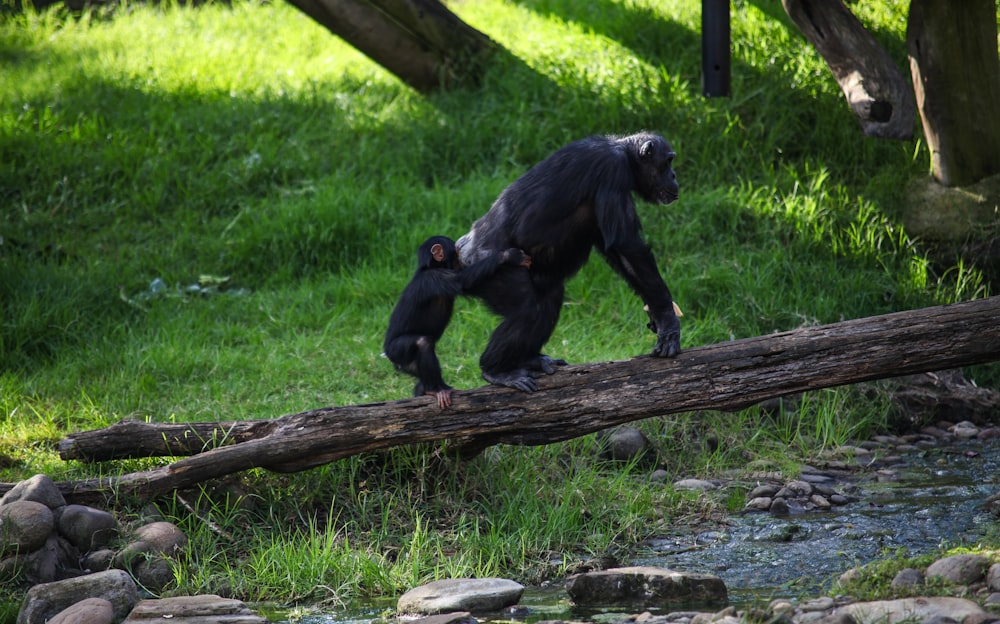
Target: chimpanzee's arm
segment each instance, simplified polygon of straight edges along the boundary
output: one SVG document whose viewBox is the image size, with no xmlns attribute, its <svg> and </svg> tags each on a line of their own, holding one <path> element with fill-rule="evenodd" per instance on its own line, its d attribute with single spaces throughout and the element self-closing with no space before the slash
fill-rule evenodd
<svg viewBox="0 0 1000 624">
<path fill-rule="evenodd" d="M 459 273 L 461 281 L 463 292 L 468 292 L 478 287 L 483 282 L 494 275 L 502 265 L 530 267 L 530 258 L 519 249 L 512 248 L 503 251 L 490 254 L 485 258 L 469 266 L 463 268 Z"/>
<path fill-rule="evenodd" d="M 680 351 L 680 323 L 674 311 L 672 296 L 657 267 L 655 259 L 649 247 L 639 238 L 605 250 L 597 246 L 611 267 L 623 277 L 649 308 L 649 314 L 656 328 L 657 342 L 653 351 L 653 356 L 664 357 L 675 357 Z"/>
</svg>

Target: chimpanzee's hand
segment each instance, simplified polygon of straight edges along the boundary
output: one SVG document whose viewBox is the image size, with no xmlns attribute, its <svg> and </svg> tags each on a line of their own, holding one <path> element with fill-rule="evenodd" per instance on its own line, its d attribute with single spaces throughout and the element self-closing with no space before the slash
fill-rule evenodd
<svg viewBox="0 0 1000 624">
<path fill-rule="evenodd" d="M 503 256 L 503 263 L 508 265 L 517 266 L 521 266 L 529 269 L 531 265 L 531 258 L 519 248 L 511 248 L 504 251 Z"/>
<path fill-rule="evenodd" d="M 657 332 L 657 341 L 652 353 L 652 356 L 674 358 L 680 351 L 680 322 L 676 315 L 671 311 L 662 316 L 658 319 L 649 323 L 650 328 Z"/>
</svg>

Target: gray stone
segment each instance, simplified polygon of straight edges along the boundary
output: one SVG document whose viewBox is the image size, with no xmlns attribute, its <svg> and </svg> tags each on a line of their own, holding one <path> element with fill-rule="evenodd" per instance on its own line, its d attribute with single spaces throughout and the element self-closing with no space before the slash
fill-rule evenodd
<svg viewBox="0 0 1000 624">
<path fill-rule="evenodd" d="M 114 551 L 107 549 L 101 549 L 87 554 L 83 559 L 81 563 L 83 571 L 95 572 L 109 569 L 112 565 L 115 555 Z"/>
<path fill-rule="evenodd" d="M 444 614 L 440 614 L 425 616 L 409 622 L 407 624 L 478 624 L 478 622 L 468 611 L 461 611 Z"/>
<path fill-rule="evenodd" d="M 1000 592 L 1000 564 L 992 564 L 989 568 L 987 574 L 986 581 L 988 589 L 992 592 Z"/>
<path fill-rule="evenodd" d="M 769 497 L 765 497 L 756 497 L 752 499 L 746 504 L 746 508 L 761 511 L 765 511 L 769 510 L 772 504 L 772 499 Z"/>
<path fill-rule="evenodd" d="M 16 500 L 0 507 L 0 554 L 28 553 L 42 547 L 54 528 L 54 517 L 52 511 L 45 505 L 36 501 Z"/>
<path fill-rule="evenodd" d="M 946 616 L 961 622 L 967 616 L 981 615 L 987 613 L 974 602 L 965 599 L 948 597 L 923 597 L 892 600 L 855 603 L 837 608 L 833 613 L 838 616 L 847 614 L 859 622 L 878 622 L 882 624 L 895 624 L 903 622 L 921 622 L 937 616 Z"/>
<path fill-rule="evenodd" d="M 600 459 L 618 462 L 626 462 L 637 460 L 642 464 L 649 465 L 655 463 L 655 452 L 649 440 L 644 433 L 633 427 L 623 426 L 601 432 L 598 437 L 601 447 Z"/>
<path fill-rule="evenodd" d="M 174 567 L 169 559 L 162 556 L 153 556 L 153 557 L 139 561 L 132 566 L 132 572 L 138 585 L 151 594 L 160 594 L 166 588 L 174 583 L 175 579 Z"/>
<path fill-rule="evenodd" d="M 831 503 L 824 497 L 818 494 L 813 494 L 809 499 L 810 503 L 812 503 L 818 509 L 823 510 L 827 510 L 831 508 Z"/>
<path fill-rule="evenodd" d="M 206 594 L 194 596 L 181 596 L 159 599 L 143 600 L 134 607 L 122 624 L 146 624 L 169 621 L 184 624 L 267 624 L 266 618 L 256 615 L 240 600 L 222 598 L 216 595 Z"/>
<path fill-rule="evenodd" d="M 769 508 L 769 512 L 773 515 L 782 516 L 787 515 L 791 512 L 788 505 L 784 498 L 776 498 L 773 499 Z"/>
<path fill-rule="evenodd" d="M 776 495 L 780 488 L 779 486 L 772 484 L 761 484 L 752 489 L 747 495 L 748 499 L 763 497 L 770 498 Z"/>
<path fill-rule="evenodd" d="M 67 505 L 58 512 L 58 528 L 61 534 L 77 547 L 82 552 L 89 552 L 107 546 L 117 534 L 117 524 L 113 515 L 105 511 L 82 505 Z"/>
<path fill-rule="evenodd" d="M 187 543 L 187 538 L 173 523 L 162 521 L 144 525 L 135 531 L 135 539 L 119 552 L 114 561 L 113 566 L 130 569 L 132 565 L 148 558 L 148 555 L 159 555 L 172 556 L 178 554 Z"/>
<path fill-rule="evenodd" d="M 18 483 L 0 499 L 0 507 L 16 501 L 31 501 L 40 503 L 53 510 L 65 505 L 66 501 L 56 485 L 49 477 L 43 474 L 39 474 Z"/>
<path fill-rule="evenodd" d="M 707 605 L 726 604 L 728 598 L 726 586 L 720 578 L 713 575 L 681 572 L 648 566 L 618 568 L 570 576 L 566 583 L 567 591 L 575 604 L 593 606 L 604 605 L 627 606 L 667 606 L 675 604 L 698 604 Z"/>
<path fill-rule="evenodd" d="M 48 624 L 112 624 L 114 620 L 114 611 L 113 606 L 108 600 L 101 598 L 86 598 L 61 611 L 48 621 Z"/>
<path fill-rule="evenodd" d="M 891 588 L 910 588 L 917 587 L 923 584 L 924 580 L 924 575 L 919 570 L 912 568 L 904 568 L 896 574 L 891 583 Z"/>
<path fill-rule="evenodd" d="M 44 545 L 40 548 L 19 559 L 21 566 L 20 572 L 22 580 L 32 584 L 47 583 L 59 580 L 61 573 L 65 570 L 71 570 L 77 568 L 78 552 L 66 539 L 54 534 L 49 536 Z"/>
<path fill-rule="evenodd" d="M 946 557 L 938 560 L 928 566 L 925 575 L 927 579 L 939 578 L 954 584 L 966 585 L 983 580 L 990 565 L 990 561 L 985 556 L 970 554 L 963 554 Z"/>
<path fill-rule="evenodd" d="M 137 601 L 137 589 L 129 574 L 121 570 L 108 570 L 108 571 L 47 583 L 35 585 L 27 591 L 17 619 L 17 624 L 43 624 L 61 611 L 86 598 L 98 597 L 103 598 L 112 604 L 114 611 L 114 620 L 119 621 L 125 618 Z"/>
<path fill-rule="evenodd" d="M 713 490 L 717 488 L 716 484 L 706 480 L 690 478 L 677 481 L 673 484 L 674 488 L 679 489 L 706 491 Z"/>
<path fill-rule="evenodd" d="M 805 481 L 799 480 L 794 480 L 787 483 L 775 496 L 783 498 L 807 498 L 813 492 L 813 486 Z"/>
<path fill-rule="evenodd" d="M 472 579 L 458 578 L 440 580 L 409 590 L 400 597 L 397 603 L 397 612 L 402 613 L 414 613 L 431 615 L 455 611 L 486 612 L 496 611 L 517 603 L 523 594 L 524 586 L 510 580 L 494 578 Z"/>
</svg>

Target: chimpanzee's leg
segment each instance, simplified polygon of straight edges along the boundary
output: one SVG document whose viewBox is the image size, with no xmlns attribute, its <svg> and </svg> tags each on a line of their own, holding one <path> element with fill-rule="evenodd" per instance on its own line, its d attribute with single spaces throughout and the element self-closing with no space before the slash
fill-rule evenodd
<svg viewBox="0 0 1000 624">
<path fill-rule="evenodd" d="M 515 388 L 528 393 L 538 388 L 534 380 L 538 371 L 548 373 L 554 372 L 553 366 L 566 363 L 541 354 L 541 349 L 554 331 L 561 309 L 564 289 L 561 282 L 547 283 L 534 283 L 527 271 L 503 271 L 479 294 L 493 310 L 505 318 L 494 331 L 480 361 L 484 378 L 492 383 Z"/>
</svg>

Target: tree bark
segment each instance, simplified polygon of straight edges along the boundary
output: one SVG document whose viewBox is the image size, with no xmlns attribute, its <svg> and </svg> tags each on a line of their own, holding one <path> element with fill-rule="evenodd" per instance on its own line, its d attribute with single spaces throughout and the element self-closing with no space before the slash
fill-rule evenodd
<svg viewBox="0 0 1000 624">
<path fill-rule="evenodd" d="M 475 82 L 481 74 L 483 63 L 498 47 L 487 36 L 466 24 L 436 0 L 288 0 L 292 4 L 418 91 L 427 92 L 465 82 Z"/>
<path fill-rule="evenodd" d="M 562 441 L 639 419 L 687 411 L 740 409 L 766 399 L 804 391 L 945 368 L 966 366 L 1000 359 L 1000 296 L 963 303 L 890 314 L 689 349 L 673 359 L 644 356 L 628 360 L 570 366 L 539 380 L 539 392 L 529 394 L 490 386 L 455 393 L 452 409 L 437 410 L 430 397 L 354 406 L 330 407 L 253 423 L 245 441 L 211 450 L 145 472 L 61 484 L 62 493 L 73 502 L 94 502 L 110 496 L 148 499 L 216 477 L 256 467 L 284 472 L 303 470 L 364 452 L 423 442 L 458 440 L 476 449 L 495 444 L 539 445 Z M 71 450 L 81 433 L 63 446 Z"/>
<path fill-rule="evenodd" d="M 1000 116 L 996 113 L 1000 98 L 1000 58 L 997 47 L 997 10 L 995 0 L 967 0 L 957 3 L 946 0 L 911 0 L 907 29 L 907 40 L 913 82 L 924 131 L 931 153 L 933 176 L 945 186 L 966 186 L 1000 172 Z"/>
<path fill-rule="evenodd" d="M 913 92 L 902 71 L 861 23 L 840 0 L 781 0 L 786 12 L 824 59 L 841 87 L 850 107 L 861 123 L 865 136 L 898 139 L 911 139 L 916 115 Z"/>
</svg>

